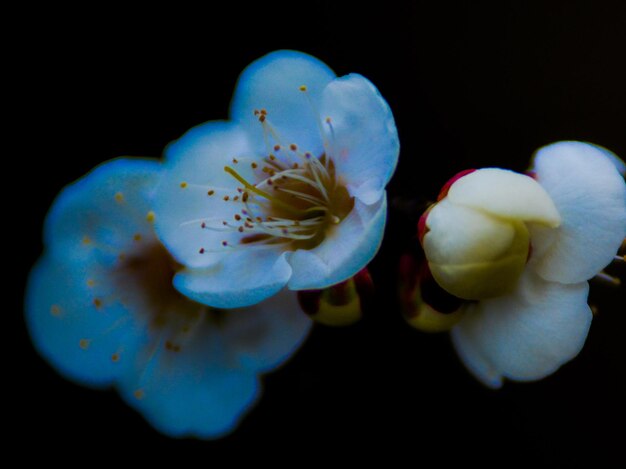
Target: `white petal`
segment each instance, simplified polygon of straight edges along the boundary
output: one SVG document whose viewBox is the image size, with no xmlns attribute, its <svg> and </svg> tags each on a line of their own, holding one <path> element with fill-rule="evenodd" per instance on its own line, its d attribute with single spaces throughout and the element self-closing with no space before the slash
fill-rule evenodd
<svg viewBox="0 0 626 469">
<path fill-rule="evenodd" d="M 102 387 L 111 385 L 131 364 L 126 360 L 113 360 L 114 354 L 119 353 L 121 358 L 133 355 L 139 345 L 140 335 L 137 331 L 137 322 L 119 303 L 111 298 L 103 298 L 103 304 L 98 308 L 94 302 L 101 292 L 113 294 L 109 280 L 97 266 L 65 266 L 46 255 L 34 268 L 30 275 L 25 298 L 26 320 L 33 343 L 41 354 L 64 376 L 87 386 Z M 90 287 L 87 282 L 91 278 L 98 278 L 98 287 Z"/>
<path fill-rule="evenodd" d="M 429 262 L 444 264 L 461 264 L 492 261 L 499 258 L 506 254 L 512 244 L 515 234 L 514 226 L 510 221 L 489 215 L 485 212 L 454 203 L 448 198 L 444 198 L 429 211 L 426 221 L 427 231 L 423 239 L 424 250 Z"/>
<path fill-rule="evenodd" d="M 237 189 L 239 182 L 224 170 L 224 166 L 232 166 L 245 178 L 253 181 L 251 163 L 246 158 L 251 152 L 245 132 L 235 125 L 222 122 L 209 122 L 191 130 L 178 140 L 167 147 L 162 180 L 155 198 L 156 230 L 160 239 L 178 261 L 189 267 L 205 267 L 216 263 L 224 255 L 213 251 L 223 251 L 222 241 L 230 242 L 241 237 L 236 231 L 222 231 L 222 221 L 234 222 L 233 216 L 244 208 L 242 204 L 233 200 L 238 194 Z M 232 158 L 238 158 L 242 161 L 234 165 Z M 202 228 L 203 223 L 207 226 L 218 229 Z M 224 201 L 226 195 L 230 200 Z"/>
<path fill-rule="evenodd" d="M 260 372 L 264 372 L 274 369 L 291 357 L 307 336 L 311 328 L 312 321 L 301 309 L 298 302 L 296 293 L 288 290 L 284 290 L 262 302 L 241 310 L 229 311 L 221 331 L 229 345 L 239 356 L 242 363 L 248 368 L 254 369 Z"/>
<path fill-rule="evenodd" d="M 463 319 L 452 331 L 453 342 L 461 358 L 470 371 L 487 386 L 500 387 L 503 378 L 525 381 L 540 379 L 554 372 L 562 365 L 575 357 L 583 347 L 591 322 L 592 314 L 587 302 L 588 286 L 586 282 L 567 285 L 546 281 L 528 269 L 520 280 L 517 290 L 513 294 L 494 299 L 482 301 L 469 307 Z"/>
<path fill-rule="evenodd" d="M 119 254 L 131 249 L 137 244 L 136 235 L 143 241 L 154 240 L 152 225 L 147 218 L 151 208 L 151 198 L 159 178 L 160 165 L 156 160 L 119 158 L 102 164 L 80 179 L 64 188 L 56 199 L 47 216 L 44 228 L 44 240 L 49 253 L 66 263 L 75 261 L 80 262 L 90 259 L 108 263 L 115 262 Z"/>
<path fill-rule="evenodd" d="M 303 152 L 307 151 L 319 156 L 323 150 L 319 127 L 317 109 L 322 90 L 336 76 L 325 64 L 313 57 L 300 52 L 284 50 L 271 53 L 255 61 L 245 69 L 239 78 L 231 106 L 231 118 L 245 127 L 251 136 L 257 153 L 270 153 L 265 141 L 263 127 L 254 114 L 255 110 L 265 109 L 267 113 L 267 122 L 272 125 L 280 137 L 280 141 L 270 138 L 270 146 L 276 144 L 289 145 L 295 142 Z M 301 85 L 307 87 L 306 94 L 300 90 Z"/>
<path fill-rule="evenodd" d="M 453 183 L 448 192 L 449 199 L 455 203 L 487 212 L 505 218 L 540 223 L 550 226 L 558 226 L 560 219 L 559 213 L 547 192 L 533 179 L 525 175 L 497 168 L 485 168 L 473 172 L 464 176 Z"/>
<path fill-rule="evenodd" d="M 241 249 L 243 250 L 230 253 L 223 261 L 210 268 L 204 269 L 187 269 L 180 272 L 174 277 L 174 286 L 183 294 L 196 301 L 217 308 L 236 308 L 248 306 L 259 302 L 277 293 L 286 285 L 291 275 L 292 270 L 286 259 L 287 254 L 274 250 L 261 250 Z"/>
<path fill-rule="evenodd" d="M 310 250 L 298 250 L 291 255 L 289 262 L 293 270 L 288 286 L 292 290 L 315 289 L 322 289 L 340 282 L 351 277 L 368 264 L 378 250 L 382 241 L 386 219 L 386 197 L 385 196 L 375 205 L 366 205 L 356 198 L 354 207 L 350 214 L 328 234 L 325 240 L 318 246 Z"/>
<path fill-rule="evenodd" d="M 399 141 L 393 115 L 388 105 L 371 82 L 356 73 L 334 80 L 325 89 L 322 97 L 321 112 L 329 149 L 338 172 L 345 181 L 351 194 L 367 204 L 371 204 L 379 200 L 385 187 L 394 171 L 397 163 L 399 151 Z M 325 121 L 330 117 L 330 124 Z"/>
<path fill-rule="evenodd" d="M 607 157 L 605 150 L 580 142 L 560 142 L 539 149 L 534 159 L 534 170 L 538 181 L 550 195 L 562 217 L 562 223 L 554 239 L 546 240 L 538 235 L 532 241 L 535 245 L 549 244 L 549 249 L 540 246 L 540 251 L 545 252 L 542 257 L 536 256 L 532 258 L 533 266 L 541 276 L 549 280 L 570 283 L 580 282 L 592 277 L 610 263 L 626 235 L 626 186 L 623 178 L 616 169 L 614 161 Z"/>
</svg>

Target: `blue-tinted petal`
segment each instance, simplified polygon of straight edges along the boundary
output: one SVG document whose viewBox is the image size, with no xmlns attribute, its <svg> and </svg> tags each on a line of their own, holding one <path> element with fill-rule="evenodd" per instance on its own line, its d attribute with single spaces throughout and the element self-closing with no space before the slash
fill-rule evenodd
<svg viewBox="0 0 626 469">
<path fill-rule="evenodd" d="M 262 302 L 242 310 L 237 310 L 230 312 L 223 328 L 224 339 L 240 357 L 241 362 L 248 368 L 254 369 L 260 372 L 264 372 L 274 369 L 293 355 L 309 333 L 312 323 L 311 319 L 302 311 L 297 300 L 296 293 L 288 290 L 284 290 Z"/>
<path fill-rule="evenodd" d="M 329 149 L 338 172 L 345 181 L 351 194 L 367 204 L 371 204 L 379 200 L 396 166 L 399 153 L 399 140 L 393 116 L 389 106 L 371 82 L 356 73 L 336 79 L 324 89 L 321 106 L 321 115 L 324 121 L 324 126 Z M 330 117 L 330 123 L 325 122 Z"/>
<path fill-rule="evenodd" d="M 131 248 L 139 242 L 154 238 L 149 213 L 151 209 L 150 197 L 158 181 L 160 165 L 157 160 L 120 158 L 102 164 L 80 179 L 64 188 L 54 202 L 46 219 L 44 230 L 44 242 L 50 255 L 57 257 L 65 263 L 72 262 L 95 261 L 107 263 L 115 262 L 120 254 Z"/>
<path fill-rule="evenodd" d="M 202 438 L 217 438 L 233 430 L 245 413 L 255 402 L 259 394 L 258 378 L 254 372 L 243 367 L 224 352 L 224 345 L 218 333 L 209 334 L 201 330 L 195 343 L 188 346 L 193 350 L 188 353 L 184 347 L 180 352 L 173 352 L 162 348 L 154 354 L 140 373 L 132 373 L 118 383 L 120 393 L 127 403 L 138 410 L 160 432 L 173 437 L 181 437 L 192 436 Z"/>
<path fill-rule="evenodd" d="M 293 290 L 314 289 L 321 289 L 338 283 L 351 277 L 368 264 L 379 249 L 383 237 L 387 211 L 386 198 L 383 192 L 383 198 L 377 203 L 373 205 L 366 205 L 357 199 L 351 213 L 328 233 L 324 241 L 318 246 L 310 250 L 296 250 L 289 259 L 293 272 L 288 284 L 289 288 Z"/>
<path fill-rule="evenodd" d="M 105 273 L 94 265 L 76 266 L 64 266 L 47 255 L 34 268 L 30 275 L 25 298 L 26 321 L 35 347 L 61 374 L 84 385 L 98 387 L 111 385 L 116 378 L 127 369 L 130 363 L 125 357 L 135 355 L 138 344 L 137 323 L 114 296 L 114 289 Z"/>
<path fill-rule="evenodd" d="M 239 251 L 233 251 L 218 264 L 206 269 L 186 269 L 178 273 L 174 279 L 174 286 L 183 294 L 196 301 L 218 308 L 237 308 L 251 305 L 259 302 L 277 293 L 288 281 L 292 271 L 286 259 L 286 253 L 268 249 L 243 249 Z"/>
<path fill-rule="evenodd" d="M 284 50 L 271 53 L 255 61 L 244 70 L 239 78 L 231 105 L 231 119 L 245 127 L 253 139 L 255 152 L 268 154 L 268 148 L 265 141 L 263 127 L 254 113 L 255 110 L 267 110 L 267 122 L 275 129 L 281 141 L 271 138 L 271 145 L 278 144 L 288 145 L 294 143 L 298 145 L 302 151 L 307 151 L 319 156 L 323 150 L 319 122 L 318 107 L 322 90 L 336 75 L 323 63 L 314 57 L 300 52 Z M 300 91 L 301 86 L 306 86 L 307 92 Z"/>
<path fill-rule="evenodd" d="M 223 221 L 233 222 L 233 215 L 241 212 L 242 204 L 233 200 L 241 195 L 236 191 L 240 183 L 224 170 L 224 166 L 233 166 L 243 178 L 253 180 L 250 162 L 246 157 L 250 152 L 246 134 L 233 124 L 221 122 L 211 122 L 194 128 L 168 146 L 166 151 L 163 177 L 155 198 L 156 229 L 160 239 L 180 262 L 190 267 L 205 267 L 213 264 L 224 256 L 217 251 L 223 250 L 222 241 L 228 242 L 240 237 L 237 231 L 224 231 Z M 238 164 L 233 163 L 233 158 L 238 159 Z M 230 200 L 224 201 L 226 195 Z"/>
</svg>

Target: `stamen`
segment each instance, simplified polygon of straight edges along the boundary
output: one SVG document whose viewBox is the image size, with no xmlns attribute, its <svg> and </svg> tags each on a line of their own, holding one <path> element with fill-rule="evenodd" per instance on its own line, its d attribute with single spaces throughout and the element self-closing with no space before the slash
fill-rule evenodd
<svg viewBox="0 0 626 469">
<path fill-rule="evenodd" d="M 251 184 L 247 181 L 234 170 L 226 165 L 223 169 L 245 186 L 245 188 L 254 193 L 270 201 L 284 209 L 293 213 L 301 213 L 301 211 L 287 204 L 268 193 L 264 191 L 259 189 L 255 186 Z"/>
<path fill-rule="evenodd" d="M 621 284 L 621 279 L 610 275 L 603 271 L 599 273 L 598 272 L 594 278 L 608 283 L 615 286 L 620 286 Z"/>
<path fill-rule="evenodd" d="M 326 138 L 320 118 L 320 114 L 318 110 L 307 91 L 307 87 L 303 85 L 299 88 L 304 94 L 306 96 L 307 102 L 315 119 L 325 152 L 327 155 L 331 154 L 330 143 Z M 326 117 L 328 123 L 330 118 Z M 326 165 L 328 164 L 326 160 Z"/>
</svg>

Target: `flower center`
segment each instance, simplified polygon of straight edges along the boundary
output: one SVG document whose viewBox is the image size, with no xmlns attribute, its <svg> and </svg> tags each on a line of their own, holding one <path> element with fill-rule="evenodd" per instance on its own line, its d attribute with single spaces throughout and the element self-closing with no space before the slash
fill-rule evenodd
<svg viewBox="0 0 626 469">
<path fill-rule="evenodd" d="M 172 280 L 176 272 L 182 268 L 157 240 L 123 259 L 113 273 L 114 282 L 117 286 L 118 291 L 136 291 L 141 293 L 127 299 L 121 298 L 124 304 L 129 303 L 131 310 L 139 312 L 154 331 L 167 331 L 168 338 L 165 342 L 165 347 L 175 351 L 181 347 L 175 343 L 175 338 L 192 330 L 204 320 L 208 320 L 218 323 L 221 315 L 219 311 L 188 299 L 180 293 L 173 287 Z"/>
<path fill-rule="evenodd" d="M 267 153 L 259 158 L 233 158 L 232 163 L 223 169 L 239 183 L 235 193 L 223 195 L 224 202 L 232 205 L 232 216 L 228 219 L 223 219 L 217 227 L 203 223 L 201 227 L 241 233 L 236 242 L 240 245 L 287 245 L 291 249 L 312 249 L 321 243 L 329 231 L 349 214 L 354 205 L 354 199 L 350 195 L 341 177 L 337 174 L 328 143 L 322 133 L 325 150 L 319 157 L 307 151 L 302 151 L 296 143 L 283 144 L 276 130 L 268 123 L 266 110 L 254 110 L 255 114 L 263 127 L 267 149 Z M 230 247 L 229 241 L 223 240 L 221 246 Z M 326 118 L 326 125 L 331 126 L 330 119 Z"/>
</svg>

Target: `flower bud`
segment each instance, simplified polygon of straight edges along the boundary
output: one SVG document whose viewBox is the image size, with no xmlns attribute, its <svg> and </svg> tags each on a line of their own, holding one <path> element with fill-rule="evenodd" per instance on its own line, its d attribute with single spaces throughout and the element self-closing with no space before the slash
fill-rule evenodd
<svg viewBox="0 0 626 469">
<path fill-rule="evenodd" d="M 441 332 L 450 330 L 463 316 L 464 302 L 458 298 L 449 294 L 438 285 L 434 280 L 425 261 L 420 263 L 409 254 L 404 254 L 401 259 L 400 272 L 400 300 L 403 314 L 408 324 L 423 332 Z"/>
<path fill-rule="evenodd" d="M 454 296 L 469 300 L 478 300 L 500 296 L 509 292 L 514 288 L 528 260 L 530 249 L 529 222 L 553 227 L 558 226 L 560 219 L 552 201 L 543 188 L 530 177 L 504 170 L 490 168 L 472 172 L 454 180 L 443 197 L 425 213 L 419 225 L 419 235 L 432 275 L 439 285 Z"/>
</svg>

